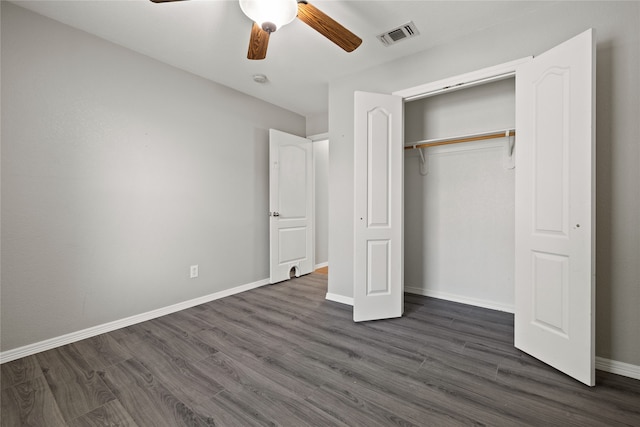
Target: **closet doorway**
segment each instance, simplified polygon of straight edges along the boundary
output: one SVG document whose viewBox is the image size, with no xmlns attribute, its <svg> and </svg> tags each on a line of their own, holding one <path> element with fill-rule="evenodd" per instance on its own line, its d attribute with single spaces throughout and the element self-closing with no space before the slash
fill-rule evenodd
<svg viewBox="0 0 640 427">
<path fill-rule="evenodd" d="M 515 81 L 513 77 L 453 92 L 439 94 L 405 103 L 404 197 L 404 290 L 408 292 L 514 313 L 515 187 Z"/>
</svg>

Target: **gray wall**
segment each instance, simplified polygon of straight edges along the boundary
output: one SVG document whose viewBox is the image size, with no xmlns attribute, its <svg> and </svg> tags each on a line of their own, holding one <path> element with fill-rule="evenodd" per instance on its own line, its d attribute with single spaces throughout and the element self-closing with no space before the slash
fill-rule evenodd
<svg viewBox="0 0 640 427">
<path fill-rule="evenodd" d="M 267 278 L 268 274 L 268 128 L 305 136 L 304 117 L 176 69 L 2 1 L 2 281 L 1 298 L 2 352 L 18 347 Z M 200 278 L 189 280 L 189 265 L 199 264 Z"/>
<path fill-rule="evenodd" d="M 306 136 L 312 136 L 327 133 L 328 131 L 328 113 L 323 113 L 321 114 L 315 114 L 306 116 Z"/>
<path fill-rule="evenodd" d="M 601 357 L 640 366 L 640 309 L 640 169 L 638 165 L 640 158 L 640 99 L 640 2 L 563 2 L 543 3 L 523 20 L 515 20 L 454 40 L 447 44 L 410 57 L 331 82 L 329 89 L 330 169 L 330 190 L 329 293 L 352 298 L 353 291 L 353 91 L 358 90 L 388 93 L 527 56 L 539 54 L 591 27 L 596 29 L 597 49 L 597 261 L 596 354 Z"/>
</svg>

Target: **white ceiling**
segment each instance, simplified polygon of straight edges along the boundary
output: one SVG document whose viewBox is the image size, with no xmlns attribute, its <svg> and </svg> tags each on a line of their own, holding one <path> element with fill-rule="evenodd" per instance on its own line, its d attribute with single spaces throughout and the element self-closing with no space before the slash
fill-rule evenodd
<svg viewBox="0 0 640 427">
<path fill-rule="evenodd" d="M 498 1 L 444 1 L 310 0 L 310 2 L 363 39 L 362 45 L 353 53 L 346 53 L 302 22 L 296 20 L 271 35 L 266 60 L 252 62 L 246 58 L 251 22 L 241 11 L 237 0 L 194 0 L 155 4 L 147 0 L 83 0 L 71 1 L 49 0 L 41 1 L 17 0 L 13 3 L 174 66 L 306 116 L 325 113 L 327 109 L 328 82 L 342 75 L 352 74 L 370 67 L 427 49 L 465 35 L 515 19 L 519 19 L 539 7 L 543 7 L 544 2 Z M 385 48 L 375 36 L 412 20 L 417 26 L 421 36 Z M 267 75 L 270 82 L 261 85 L 254 82 L 251 77 L 258 72 Z"/>
</svg>

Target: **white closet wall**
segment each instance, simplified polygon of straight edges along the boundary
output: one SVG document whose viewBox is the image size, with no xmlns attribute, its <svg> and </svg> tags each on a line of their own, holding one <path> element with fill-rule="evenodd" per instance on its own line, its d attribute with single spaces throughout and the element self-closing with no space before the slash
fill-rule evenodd
<svg viewBox="0 0 640 427">
<path fill-rule="evenodd" d="M 420 173 L 420 157 L 417 150 L 405 150 L 405 291 L 512 312 L 514 301 L 514 169 L 509 169 L 508 138 L 488 140 L 433 147 L 423 149 L 426 161 L 425 176 Z M 514 78 L 405 103 L 405 144 L 412 144 L 425 139 L 443 138 L 496 130 L 513 129 L 515 121 L 515 101 Z"/>
</svg>

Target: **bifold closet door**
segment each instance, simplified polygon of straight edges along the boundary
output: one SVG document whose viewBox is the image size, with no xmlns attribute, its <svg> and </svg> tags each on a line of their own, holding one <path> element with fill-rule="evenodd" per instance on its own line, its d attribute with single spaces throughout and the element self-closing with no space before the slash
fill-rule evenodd
<svg viewBox="0 0 640 427">
<path fill-rule="evenodd" d="M 594 212 L 594 158 L 594 110 L 595 54 L 593 30 L 589 30 L 520 66 L 516 73 L 516 187 L 515 344 L 518 348 L 588 385 L 595 385 L 594 292 L 595 281 L 594 262 L 595 217 Z"/>
<path fill-rule="evenodd" d="M 355 92 L 354 134 L 355 202 L 354 240 L 354 321 L 374 320 L 401 316 L 403 312 L 403 179 L 403 128 L 404 124 L 402 98 L 392 95 Z"/>
</svg>

